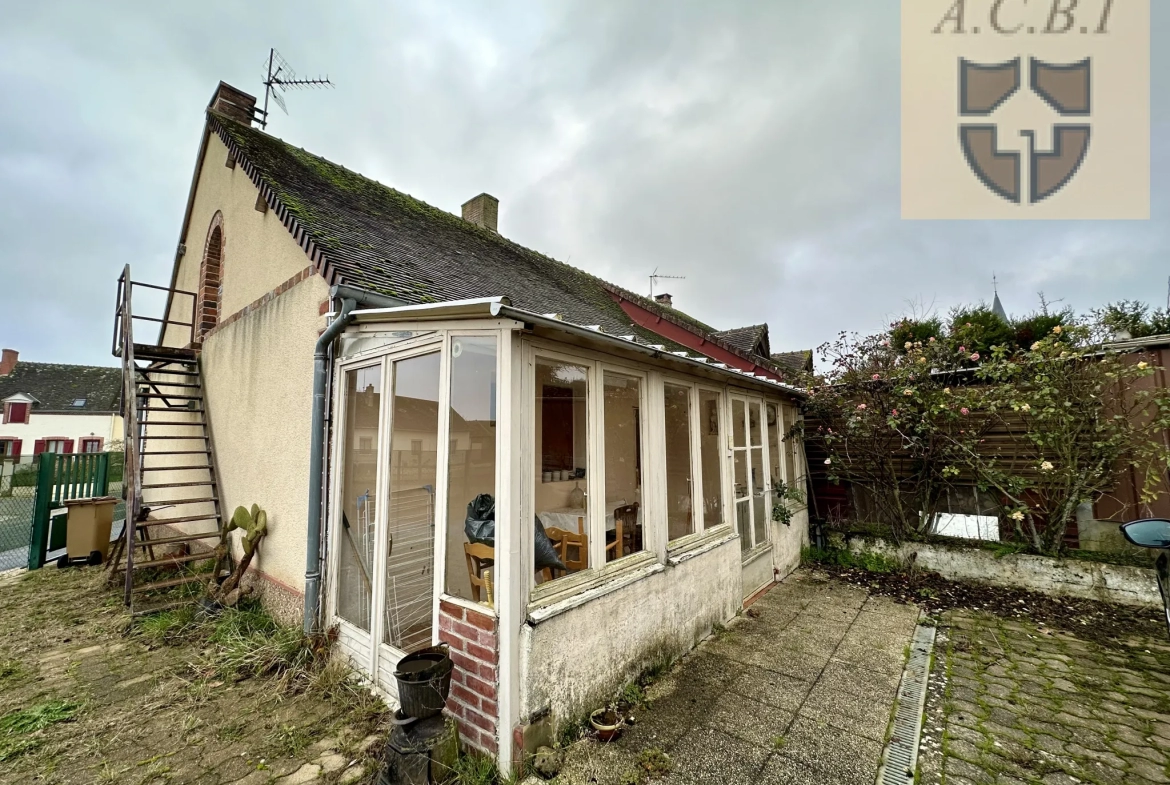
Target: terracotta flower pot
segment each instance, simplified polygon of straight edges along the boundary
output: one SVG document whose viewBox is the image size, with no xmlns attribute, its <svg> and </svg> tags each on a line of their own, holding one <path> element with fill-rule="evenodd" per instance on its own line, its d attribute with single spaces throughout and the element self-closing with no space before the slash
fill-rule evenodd
<svg viewBox="0 0 1170 785">
<path fill-rule="evenodd" d="M 603 742 L 609 742 L 617 738 L 620 734 L 624 721 L 620 714 L 612 709 L 605 708 L 597 710 L 590 715 L 590 724 L 596 732 L 599 740 Z"/>
</svg>

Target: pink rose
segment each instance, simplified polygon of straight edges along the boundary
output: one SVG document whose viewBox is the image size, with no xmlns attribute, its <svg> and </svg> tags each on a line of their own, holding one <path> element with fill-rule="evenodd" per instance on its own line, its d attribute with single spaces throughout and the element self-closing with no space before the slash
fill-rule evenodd
<svg viewBox="0 0 1170 785">
<path fill-rule="evenodd" d="M 960 346 L 959 349 L 960 353 L 964 353 L 967 351 L 966 350 L 965 346 Z"/>
<path fill-rule="evenodd" d="M 857 405 L 857 410 L 866 410 L 868 406 L 864 403 Z"/>
<path fill-rule="evenodd" d="M 893 410 L 892 411 L 892 416 L 896 416 L 898 415 L 898 411 L 899 410 L 895 409 Z"/>
<path fill-rule="evenodd" d="M 973 361 L 978 361 L 980 358 L 980 354 L 977 352 L 971 355 L 970 359 Z"/>
<path fill-rule="evenodd" d="M 873 374 L 872 379 L 872 380 L 877 381 L 881 379 L 880 374 Z"/>
<path fill-rule="evenodd" d="M 968 408 L 964 407 L 963 406 L 960 411 L 962 415 L 967 415 L 970 413 Z"/>
</svg>

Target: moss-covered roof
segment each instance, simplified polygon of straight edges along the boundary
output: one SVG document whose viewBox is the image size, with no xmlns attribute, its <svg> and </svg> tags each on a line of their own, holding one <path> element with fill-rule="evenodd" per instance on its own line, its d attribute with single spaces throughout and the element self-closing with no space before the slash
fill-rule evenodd
<svg viewBox="0 0 1170 785">
<path fill-rule="evenodd" d="M 211 112 L 212 128 L 255 169 L 256 173 L 306 230 L 345 282 L 415 304 L 506 295 L 516 307 L 538 313 L 556 313 L 570 323 L 598 326 L 614 335 L 633 335 L 642 340 L 677 352 L 685 348 L 631 322 L 618 301 L 620 297 L 707 338 L 715 333 L 711 327 L 677 309 L 666 307 L 576 268 L 519 245 L 498 234 L 241 123 Z"/>
<path fill-rule="evenodd" d="M 120 411 L 121 383 L 121 369 L 117 367 L 99 367 L 19 361 L 8 375 L 0 376 L 0 401 L 19 393 L 34 398 L 32 412 L 37 413 L 111 413 Z"/>
</svg>

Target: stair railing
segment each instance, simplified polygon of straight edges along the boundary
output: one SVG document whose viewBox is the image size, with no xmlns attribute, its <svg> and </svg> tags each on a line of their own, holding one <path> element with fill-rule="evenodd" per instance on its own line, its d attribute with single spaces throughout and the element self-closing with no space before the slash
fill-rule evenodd
<svg viewBox="0 0 1170 785">
<path fill-rule="evenodd" d="M 126 519 L 124 525 L 124 547 L 126 563 L 125 582 L 125 605 L 131 606 L 133 587 L 133 564 L 137 526 L 142 508 L 141 488 L 143 473 L 141 448 L 146 423 L 139 420 L 137 367 L 135 361 L 133 326 L 135 319 L 161 324 L 159 339 L 161 344 L 168 325 L 189 327 L 190 345 L 194 345 L 195 334 L 197 295 L 192 292 L 133 281 L 128 263 L 118 279 L 118 291 L 115 315 L 112 353 L 122 359 L 122 390 L 125 456 L 123 478 L 126 501 Z M 134 314 L 132 307 L 132 295 L 135 285 L 168 293 L 167 312 L 160 318 Z M 173 298 L 177 294 L 192 297 L 191 321 L 184 322 L 168 318 Z"/>
</svg>

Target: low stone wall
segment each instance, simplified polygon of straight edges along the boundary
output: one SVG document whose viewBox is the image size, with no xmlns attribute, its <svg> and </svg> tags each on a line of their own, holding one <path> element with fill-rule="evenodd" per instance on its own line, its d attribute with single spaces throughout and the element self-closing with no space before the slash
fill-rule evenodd
<svg viewBox="0 0 1170 785">
<path fill-rule="evenodd" d="M 1147 606 L 1162 606 L 1153 569 L 1023 554 L 998 555 L 990 550 L 959 545 L 943 546 L 924 543 L 905 543 L 898 545 L 879 539 L 851 538 L 848 543 L 850 550 L 859 553 L 870 552 L 905 561 L 917 554 L 916 563 L 921 568 L 938 573 L 949 579 L 980 582 L 998 586 L 1023 589 L 1051 595 L 1076 597 L 1130 605 Z"/>
</svg>

